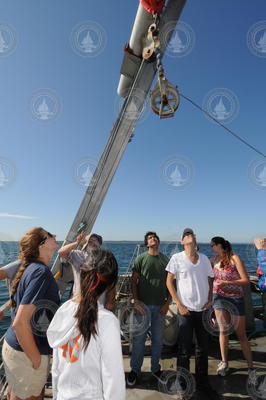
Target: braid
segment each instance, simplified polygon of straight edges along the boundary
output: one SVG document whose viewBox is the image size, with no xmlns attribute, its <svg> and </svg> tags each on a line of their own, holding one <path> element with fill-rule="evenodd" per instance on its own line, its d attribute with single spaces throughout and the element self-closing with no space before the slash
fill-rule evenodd
<svg viewBox="0 0 266 400">
<path fill-rule="evenodd" d="M 75 317 L 77 320 L 77 326 L 84 340 L 84 350 L 88 347 L 92 335 L 97 335 L 98 306 L 97 301 L 103 292 L 109 287 L 113 287 L 117 283 L 118 269 L 117 261 L 114 256 L 110 251 L 98 248 L 99 249 L 90 249 L 87 255 L 85 262 L 82 266 L 80 275 L 81 297 L 80 302 Z"/>
<path fill-rule="evenodd" d="M 16 307 L 16 302 L 14 299 L 15 294 L 16 294 L 19 283 L 25 271 L 30 264 L 34 262 L 38 261 L 39 253 L 39 246 L 40 242 L 43 238 L 43 228 L 37 227 L 38 228 L 33 228 L 25 233 L 20 242 L 20 253 L 19 258 L 23 261 L 15 276 L 11 292 L 11 299 L 9 305 L 11 307 Z"/>
</svg>

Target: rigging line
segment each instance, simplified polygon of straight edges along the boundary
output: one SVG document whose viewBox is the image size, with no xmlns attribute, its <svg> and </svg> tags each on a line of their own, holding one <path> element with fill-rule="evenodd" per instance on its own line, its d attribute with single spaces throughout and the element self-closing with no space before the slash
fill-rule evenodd
<svg viewBox="0 0 266 400">
<path fill-rule="evenodd" d="M 184 98 L 191 103 L 197 108 L 201 110 L 203 112 L 210 118 L 219 125 L 223 128 L 234 137 L 240 141 L 245 145 L 260 155 L 265 158 L 266 156 L 266 155 L 256 148 L 250 144 L 242 138 L 236 134 L 231 130 L 228 128 L 218 120 L 212 116 L 209 112 L 205 110 L 191 99 L 186 96 L 185 95 L 180 93 L 180 96 Z"/>
</svg>

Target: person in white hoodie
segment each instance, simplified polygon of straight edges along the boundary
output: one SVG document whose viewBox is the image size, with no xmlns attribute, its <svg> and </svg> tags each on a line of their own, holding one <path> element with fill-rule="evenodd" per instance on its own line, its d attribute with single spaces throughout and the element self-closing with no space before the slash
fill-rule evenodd
<svg viewBox="0 0 266 400">
<path fill-rule="evenodd" d="M 110 251 L 98 248 L 91 248 L 85 261 L 80 270 L 80 295 L 66 302 L 59 308 L 49 326 L 47 333 L 48 342 L 53 349 L 52 377 L 53 381 L 53 400 L 125 400 L 126 395 L 119 322 L 113 313 L 105 309 L 98 299 L 105 291 L 116 284 L 118 275 L 118 267 L 116 259 Z"/>
</svg>

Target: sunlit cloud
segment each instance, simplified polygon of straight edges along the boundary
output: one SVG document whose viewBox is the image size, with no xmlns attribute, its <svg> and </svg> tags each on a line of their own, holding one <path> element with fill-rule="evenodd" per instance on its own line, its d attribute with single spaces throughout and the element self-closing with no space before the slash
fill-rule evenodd
<svg viewBox="0 0 266 400">
<path fill-rule="evenodd" d="M 21 219 L 35 219 L 39 217 L 29 216 L 20 215 L 5 213 L 0 213 L 0 217 L 14 218 Z"/>
</svg>

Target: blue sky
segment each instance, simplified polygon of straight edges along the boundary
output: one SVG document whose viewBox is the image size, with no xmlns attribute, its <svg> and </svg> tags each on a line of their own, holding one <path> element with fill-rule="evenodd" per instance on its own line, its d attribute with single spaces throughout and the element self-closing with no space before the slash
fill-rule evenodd
<svg viewBox="0 0 266 400">
<path fill-rule="evenodd" d="M 120 102 L 116 93 L 124 45 L 129 39 L 138 5 L 138 0 L 109 2 L 105 0 L 90 1 L 84 0 L 66 1 L 0 0 L 0 111 L 1 123 L 0 146 L 0 163 L 4 177 L 0 183 L 0 240 L 17 240 L 31 226 L 43 226 L 63 239 L 71 224 L 85 191 L 77 176 L 89 159 L 92 164 L 100 157 L 117 114 Z M 266 184 L 264 171 L 265 161 L 255 153 L 231 137 L 183 98 L 174 118 L 161 120 L 147 108 L 134 133 L 134 139 L 128 146 L 106 197 L 93 230 L 101 233 L 106 240 L 139 240 L 147 230 L 156 230 L 162 240 L 178 240 L 184 227 L 193 227 L 200 241 L 208 241 L 213 235 L 222 235 L 234 242 L 248 242 L 256 235 L 266 236 L 265 220 Z M 266 5 L 264 0 L 227 0 L 223 2 L 216 0 L 188 1 L 180 19 L 194 31 L 195 44 L 188 54 L 182 56 L 181 46 L 187 46 L 189 38 L 187 31 L 179 30 L 180 43 L 163 59 L 167 79 L 179 87 L 180 91 L 201 105 L 210 91 L 218 95 L 207 102 L 214 113 L 220 98 L 226 110 L 217 114 L 228 127 L 265 153 L 266 149 L 265 125 L 266 51 L 263 35 L 266 30 Z M 85 55 L 73 50 L 70 37 L 81 26 L 91 26 L 92 47 Z M 234 102 L 229 100 L 231 91 L 235 95 L 240 108 L 231 122 L 226 121 L 226 113 L 233 112 Z M 55 112 L 58 100 L 59 114 L 54 118 L 40 111 L 45 92 L 48 112 Z M 12 36 L 18 42 L 11 53 L 4 53 L 12 43 Z M 247 45 L 247 33 L 251 28 L 251 43 Z M 93 45 L 97 48 L 101 40 L 103 47 L 93 53 Z M 98 36 L 95 27 L 100 27 L 103 36 Z M 78 38 L 85 39 L 86 28 Z M 254 51 L 254 42 L 261 51 Z M 221 96 L 220 88 L 226 89 Z"/>
</svg>

